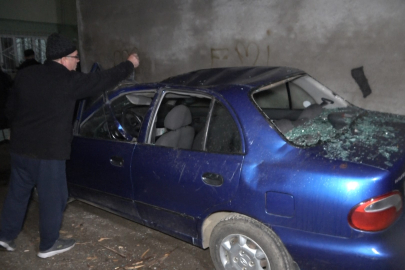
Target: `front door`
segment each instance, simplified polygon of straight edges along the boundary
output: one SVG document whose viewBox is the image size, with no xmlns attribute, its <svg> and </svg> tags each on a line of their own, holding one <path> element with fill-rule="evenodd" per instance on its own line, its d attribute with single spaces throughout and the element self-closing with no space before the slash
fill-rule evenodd
<svg viewBox="0 0 405 270">
<path fill-rule="evenodd" d="M 73 196 L 98 205 L 131 218 L 139 216 L 134 203 L 134 191 L 131 177 L 132 161 L 133 152 L 136 147 L 139 134 L 143 123 L 143 119 L 150 107 L 155 91 L 147 91 L 143 92 L 134 92 L 126 93 L 116 96 L 93 112 L 92 108 L 83 118 L 73 140 L 71 158 L 67 166 L 69 188 Z"/>
</svg>

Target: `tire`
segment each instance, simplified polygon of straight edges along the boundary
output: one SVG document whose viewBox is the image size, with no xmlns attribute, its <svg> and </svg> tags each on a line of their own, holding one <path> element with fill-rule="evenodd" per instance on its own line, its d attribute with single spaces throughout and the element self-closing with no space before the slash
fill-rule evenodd
<svg viewBox="0 0 405 270">
<path fill-rule="evenodd" d="M 277 235 L 268 227 L 257 221 L 246 216 L 236 214 L 228 217 L 220 221 L 214 228 L 210 238 L 210 254 L 213 262 L 217 270 L 229 269 L 252 270 L 289 270 L 297 269 L 297 265 L 293 260 Z"/>
</svg>

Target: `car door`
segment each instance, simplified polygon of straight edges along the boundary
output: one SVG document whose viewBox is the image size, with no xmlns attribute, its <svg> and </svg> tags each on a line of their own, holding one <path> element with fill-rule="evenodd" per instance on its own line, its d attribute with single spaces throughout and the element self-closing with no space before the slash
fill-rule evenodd
<svg viewBox="0 0 405 270">
<path fill-rule="evenodd" d="M 243 148 L 242 137 L 238 126 L 227 107 L 210 95 L 170 90 L 166 90 L 161 93 L 160 103 L 153 117 L 150 121 L 149 137 L 144 144 L 140 144 L 135 148 L 133 161 L 135 165 L 132 171 L 134 186 L 135 198 L 140 215 L 152 225 L 160 229 L 194 237 L 197 235 L 196 222 L 207 210 L 215 206 L 229 201 L 238 187 L 240 174 L 243 158 Z M 185 137 L 181 137 L 179 146 L 170 145 L 171 140 L 162 140 L 166 143 L 161 143 L 163 135 L 169 136 L 171 132 L 167 124 L 170 112 L 179 106 L 187 106 L 191 112 L 193 122 L 186 127 L 191 126 L 194 130 L 191 148 L 181 143 L 189 140 Z M 180 114 L 176 119 L 183 118 Z"/>
<path fill-rule="evenodd" d="M 139 216 L 133 201 L 134 197 L 132 181 L 130 176 L 132 155 L 135 148 L 144 116 L 149 108 L 150 103 L 155 91 L 147 92 L 125 93 L 105 102 L 91 113 L 85 113 L 72 143 L 71 159 L 68 163 L 68 175 L 70 192 L 73 196 L 101 206 L 126 216 Z M 136 115 L 138 119 L 132 119 Z"/>
</svg>

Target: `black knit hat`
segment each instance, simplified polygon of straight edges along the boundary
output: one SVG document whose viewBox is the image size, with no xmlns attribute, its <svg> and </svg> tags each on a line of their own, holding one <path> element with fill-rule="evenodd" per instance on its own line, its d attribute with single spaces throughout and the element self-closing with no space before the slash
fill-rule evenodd
<svg viewBox="0 0 405 270">
<path fill-rule="evenodd" d="M 62 36 L 57 33 L 53 33 L 48 37 L 47 41 L 46 52 L 46 56 L 48 60 L 53 60 L 61 58 L 66 56 L 70 54 L 76 50 L 76 48 L 72 41 L 67 38 Z"/>
</svg>

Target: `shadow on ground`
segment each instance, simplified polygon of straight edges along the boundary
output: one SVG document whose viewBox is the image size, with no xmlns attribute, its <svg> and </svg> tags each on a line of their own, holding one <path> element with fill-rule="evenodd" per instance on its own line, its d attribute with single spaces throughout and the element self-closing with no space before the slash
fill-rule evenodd
<svg viewBox="0 0 405 270">
<path fill-rule="evenodd" d="M 60 233 L 63 238 L 75 238 L 78 242 L 73 249 L 65 253 L 46 259 L 37 258 L 39 240 L 38 223 L 39 219 L 38 204 L 32 201 L 29 207 L 25 224 L 22 231 L 16 240 L 17 250 L 13 252 L 0 252 L 0 270 L 14 269 L 74 269 L 78 270 L 85 269 L 168 269 L 188 270 L 193 269 L 214 269 L 208 250 L 203 250 L 179 240 L 102 210 L 78 201 L 70 203 L 65 212 L 63 224 Z M 1 210 L 6 194 L 10 168 L 10 164 L 7 144 L 1 143 L 0 148 L 0 208 Z"/>
</svg>

